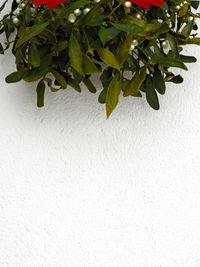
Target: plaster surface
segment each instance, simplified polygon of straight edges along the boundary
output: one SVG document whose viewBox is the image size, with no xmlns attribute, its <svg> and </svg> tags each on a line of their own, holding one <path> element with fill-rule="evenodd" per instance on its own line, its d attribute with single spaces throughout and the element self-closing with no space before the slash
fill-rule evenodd
<svg viewBox="0 0 200 267">
<path fill-rule="evenodd" d="M 92 95 L 84 87 L 80 95 L 71 88 L 56 93 L 46 92 L 45 107 L 41 109 L 36 108 L 36 99 L 35 84 L 27 84 L 23 82 L 11 85 L 4 82 L 4 77 L 15 70 L 14 61 L 9 52 L 6 56 L 0 56 L 0 263 L 0 267 L 157 267 L 200 267 L 200 74 L 200 48 L 192 46 L 184 52 L 198 57 L 198 63 L 188 65 L 189 72 L 181 71 L 184 77 L 184 84 L 178 85 L 168 84 L 165 96 L 160 98 L 161 109 L 157 111 L 150 109 L 145 99 L 141 99 L 129 97 L 124 100 L 121 96 L 119 105 L 110 118 L 106 121 L 104 107 L 97 103 L 98 94 Z M 102 88 L 99 83 L 98 90 Z"/>
</svg>

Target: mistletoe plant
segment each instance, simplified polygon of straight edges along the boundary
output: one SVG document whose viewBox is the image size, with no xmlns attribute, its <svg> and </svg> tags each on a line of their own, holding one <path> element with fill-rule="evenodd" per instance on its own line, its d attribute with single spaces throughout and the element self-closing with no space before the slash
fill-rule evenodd
<svg viewBox="0 0 200 267">
<path fill-rule="evenodd" d="M 145 95 L 147 101 L 152 108 L 159 110 L 158 94 L 165 94 L 166 82 L 180 83 L 184 80 L 180 75 L 176 75 L 172 72 L 171 67 L 187 70 L 185 63 L 191 63 L 196 61 L 195 57 L 182 54 L 183 46 L 190 44 L 200 45 L 200 39 L 197 35 L 198 27 L 195 22 L 200 16 L 197 10 L 199 5 L 199 1 L 181 0 L 135 0 L 128 1 L 122 0 L 49 0 L 13 0 L 10 13 L 4 15 L 0 21 L 0 34 L 4 33 L 6 39 L 4 44 L 0 44 L 0 53 L 2 54 L 11 46 L 12 52 L 15 57 L 16 71 L 6 76 L 6 82 L 13 83 L 23 80 L 27 82 L 37 82 L 37 107 L 43 107 L 44 101 L 45 88 L 47 84 L 53 93 L 65 89 L 69 86 L 74 88 L 77 92 L 81 92 L 81 83 L 84 83 L 91 93 L 96 93 L 96 89 L 90 78 L 95 74 L 100 74 L 100 79 L 102 86 L 98 99 L 101 104 L 105 104 L 107 118 L 118 104 L 120 93 L 124 96 L 141 97 Z M 8 0 L 6 0 L 0 8 L 1 13 Z"/>
</svg>

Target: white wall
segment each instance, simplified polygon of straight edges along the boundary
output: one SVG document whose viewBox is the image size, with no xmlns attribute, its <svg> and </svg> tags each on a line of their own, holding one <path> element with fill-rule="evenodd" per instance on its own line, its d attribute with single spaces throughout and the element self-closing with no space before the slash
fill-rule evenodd
<svg viewBox="0 0 200 267">
<path fill-rule="evenodd" d="M 145 100 L 133 98 L 120 99 L 120 104 L 109 120 L 105 119 L 104 107 L 97 103 L 98 95 L 91 95 L 83 86 L 83 91 L 80 95 L 72 89 L 56 93 L 46 93 L 45 109 L 36 109 L 36 100 L 35 85 L 22 82 L 8 86 L 4 81 L 4 77 L 15 69 L 13 58 L 9 53 L 5 56 L 0 56 L 0 216 L 0 267 L 145 267 L 200 267 L 200 75 L 200 47 L 192 47 L 186 51 L 199 59 L 198 63 L 189 66 L 189 72 L 184 72 L 185 81 L 183 85 L 168 84 L 166 95 L 160 98 L 161 108 L 158 112 L 149 108 Z"/>
</svg>

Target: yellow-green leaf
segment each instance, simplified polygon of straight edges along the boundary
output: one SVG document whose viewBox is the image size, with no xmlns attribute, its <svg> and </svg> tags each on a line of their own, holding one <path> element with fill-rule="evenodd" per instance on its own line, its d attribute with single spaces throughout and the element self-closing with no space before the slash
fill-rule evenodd
<svg viewBox="0 0 200 267">
<path fill-rule="evenodd" d="M 66 89 L 67 87 L 67 83 L 65 79 L 60 73 L 53 69 L 51 71 L 54 76 L 62 88 L 62 89 Z"/>
<path fill-rule="evenodd" d="M 124 90 L 123 96 L 126 97 L 132 95 L 134 95 L 138 93 L 140 88 L 146 77 L 146 65 L 142 67 L 139 72 L 137 72 L 134 76 L 131 81 L 130 80 Z"/>
<path fill-rule="evenodd" d="M 72 67 L 77 71 L 83 76 L 85 76 L 84 70 L 83 53 L 82 53 L 80 45 L 78 41 L 74 35 L 73 32 L 70 36 L 69 45 L 69 55 Z"/>
<path fill-rule="evenodd" d="M 128 34 L 126 38 L 122 44 L 118 53 L 117 57 L 120 64 L 122 66 L 126 60 L 128 56 L 130 50 L 131 42 L 132 44 L 133 34 L 131 33 L 129 34 Z"/>
<path fill-rule="evenodd" d="M 97 49 L 96 49 L 99 56 L 104 63 L 111 67 L 116 69 L 120 71 L 120 65 L 118 61 L 112 52 L 105 48 L 99 48 Z"/>
<path fill-rule="evenodd" d="M 99 70 L 95 64 L 87 55 L 83 55 L 84 59 L 84 73 L 87 74 L 99 73 L 102 71 L 100 70 Z"/>
<path fill-rule="evenodd" d="M 121 81 L 120 74 L 118 73 L 116 73 L 114 77 L 112 79 L 109 85 L 106 97 L 106 109 L 107 119 L 111 114 L 113 110 L 114 110 L 117 105 L 119 101 L 119 97 L 121 90 Z"/>
<path fill-rule="evenodd" d="M 179 12 L 179 16 L 182 17 L 186 15 L 188 10 L 188 4 L 184 4 L 180 10 Z"/>
</svg>

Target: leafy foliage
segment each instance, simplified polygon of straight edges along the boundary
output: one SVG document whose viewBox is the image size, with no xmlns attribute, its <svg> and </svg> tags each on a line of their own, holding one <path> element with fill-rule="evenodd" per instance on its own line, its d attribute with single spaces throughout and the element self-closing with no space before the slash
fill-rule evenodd
<svg viewBox="0 0 200 267">
<path fill-rule="evenodd" d="M 0 45 L 0 55 L 12 46 L 12 52 L 15 57 L 16 71 L 6 76 L 6 82 L 13 83 L 23 80 L 27 82 L 39 81 L 36 88 L 38 107 L 43 107 L 44 101 L 45 88 L 47 84 L 53 93 L 68 88 L 68 84 L 78 92 L 82 92 L 80 83 L 84 83 L 91 93 L 96 93 L 95 85 L 91 82 L 90 77 L 99 72 L 102 88 L 98 99 L 101 104 L 105 104 L 108 118 L 118 103 L 121 91 L 124 97 L 131 96 L 140 97 L 145 93 L 148 104 L 155 110 L 159 110 L 159 103 L 158 94 L 164 94 L 166 90 L 166 82 L 181 83 L 184 79 L 179 75 L 173 74 L 171 67 L 187 70 L 185 63 L 197 62 L 194 56 L 182 55 L 183 46 L 190 44 L 200 45 L 200 39 L 197 34 L 198 27 L 195 22 L 200 16 L 197 12 L 199 1 L 186 2 L 182 0 L 166 0 L 161 8 L 152 5 L 147 11 L 134 4 L 131 8 L 126 8 L 123 0 L 101 0 L 98 4 L 88 0 L 71 0 L 50 10 L 45 5 L 34 7 L 32 0 L 25 0 L 25 5 L 17 16 L 17 24 L 13 19 L 19 6 L 14 0 L 10 12 L 2 17 L 0 21 L 0 34 L 5 34 L 6 41 Z M 90 7 L 90 11 L 86 15 L 82 12 L 72 24 L 68 18 L 77 8 L 82 9 Z M 2 12 L 7 2 L 7 0 L 0 6 L 0 12 Z M 137 42 L 134 49 L 130 49 L 133 41 Z M 177 5 L 181 6 L 178 10 Z"/>
</svg>

